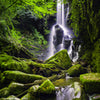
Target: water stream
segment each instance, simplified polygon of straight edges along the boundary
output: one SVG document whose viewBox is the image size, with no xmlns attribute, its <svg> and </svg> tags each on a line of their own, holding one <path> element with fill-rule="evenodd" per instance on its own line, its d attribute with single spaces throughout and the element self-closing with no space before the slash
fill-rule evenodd
<svg viewBox="0 0 100 100">
<path fill-rule="evenodd" d="M 53 25 L 51 31 L 49 39 L 49 47 L 48 51 L 49 51 L 48 55 L 46 59 L 50 58 L 52 56 L 57 52 L 64 49 L 67 49 L 69 56 L 73 62 L 77 61 L 78 57 L 78 52 L 74 51 L 73 49 L 74 47 L 72 37 L 73 39 L 72 34 L 72 30 L 69 29 L 66 24 L 67 24 L 65 20 L 67 20 L 69 12 L 69 5 L 67 8 L 67 12 L 65 15 L 64 5 L 63 0 L 61 3 L 61 0 L 57 0 L 57 12 L 56 16 L 57 20 L 55 25 Z"/>
</svg>

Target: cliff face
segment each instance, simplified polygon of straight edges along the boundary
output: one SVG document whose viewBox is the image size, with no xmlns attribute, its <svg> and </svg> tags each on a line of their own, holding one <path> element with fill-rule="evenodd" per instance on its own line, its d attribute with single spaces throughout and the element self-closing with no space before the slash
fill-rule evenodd
<svg viewBox="0 0 100 100">
<path fill-rule="evenodd" d="M 70 2 L 69 0 L 70 8 L 70 14 L 69 18 L 70 26 L 73 30 L 75 34 L 76 38 L 77 36 L 80 42 L 81 40 L 81 45 L 82 47 L 80 53 L 80 58 L 86 60 L 91 66 L 93 70 L 93 71 L 100 72 L 100 67 L 99 69 L 100 61 L 100 40 L 99 36 L 100 32 L 100 20 L 99 15 L 100 17 L 100 11 L 99 0 L 71 0 Z"/>
</svg>

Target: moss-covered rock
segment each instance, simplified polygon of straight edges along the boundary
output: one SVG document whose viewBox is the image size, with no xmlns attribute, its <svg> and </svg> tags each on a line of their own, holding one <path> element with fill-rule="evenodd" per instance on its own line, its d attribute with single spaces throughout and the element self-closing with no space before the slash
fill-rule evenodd
<svg viewBox="0 0 100 100">
<path fill-rule="evenodd" d="M 86 71 L 87 70 L 83 68 L 85 67 L 83 67 L 79 64 L 75 65 L 74 65 L 67 70 L 67 73 L 71 76 L 79 76 L 81 74 L 85 73 Z"/>
<path fill-rule="evenodd" d="M 32 70 L 34 74 L 37 74 L 42 75 L 47 77 L 53 75 L 51 74 L 56 74 L 60 73 L 60 69 L 57 68 L 55 64 L 47 64 L 39 63 L 29 60 L 31 61 L 28 61 L 26 62 L 28 66 L 29 66 L 34 69 Z"/>
<path fill-rule="evenodd" d="M 55 87 L 52 82 L 48 79 L 46 80 L 39 86 L 40 85 L 35 85 L 29 88 L 28 93 L 29 93 L 33 96 L 37 96 L 35 97 L 39 96 L 44 95 L 48 96 L 53 95 L 51 96 L 55 95 Z"/>
<path fill-rule="evenodd" d="M 12 95 L 8 97 L 7 96 L 7 100 L 20 100 L 20 99 L 13 95 Z"/>
<path fill-rule="evenodd" d="M 2 82 L 3 83 L 8 83 L 12 81 L 22 83 L 30 83 L 35 81 L 36 80 L 42 79 L 46 77 L 44 77 L 39 75 L 29 74 L 24 73 L 19 71 L 4 71 L 3 74 L 2 79 L 3 77 Z"/>
<path fill-rule="evenodd" d="M 0 90 L 0 98 L 3 97 L 8 97 L 9 95 L 9 88 L 6 87 Z"/>
<path fill-rule="evenodd" d="M 55 67 L 59 67 L 63 69 L 68 69 L 71 65 L 71 61 L 67 52 L 67 50 L 62 50 L 58 52 L 53 56 L 44 62 L 46 64 L 55 64 L 57 66 Z"/>
<path fill-rule="evenodd" d="M 55 87 L 52 82 L 48 79 L 44 81 L 40 86 L 37 91 L 38 93 L 38 95 L 55 95 Z"/>
<path fill-rule="evenodd" d="M 9 86 L 8 85 L 10 95 L 19 95 L 20 94 L 27 89 L 29 88 L 26 86 L 24 86 L 24 84 L 12 82 Z"/>
<path fill-rule="evenodd" d="M 33 96 L 29 93 L 25 94 L 20 100 L 37 100 L 33 98 L 35 97 Z"/>
<path fill-rule="evenodd" d="M 39 85 L 35 85 L 31 87 L 30 87 L 28 91 L 31 95 L 36 96 L 37 92 L 38 88 L 39 90 Z"/>
<path fill-rule="evenodd" d="M 82 83 L 84 87 L 86 92 L 90 94 L 99 93 L 100 93 L 100 73 L 86 73 L 88 74 L 84 74 L 80 75 L 80 80 Z"/>
<path fill-rule="evenodd" d="M 6 62 L 2 62 L 1 66 L 1 70 L 5 70 L 3 71 L 7 70 L 11 70 L 20 71 L 28 73 L 32 73 L 32 71 L 31 67 L 28 66 L 25 61 L 18 61 L 13 60 Z"/>
<path fill-rule="evenodd" d="M 32 71 L 31 67 L 27 65 L 26 60 L 26 59 L 17 58 L 13 56 L 11 56 L 5 53 L 1 54 L 0 55 L 0 68 L 2 72 L 6 70 L 13 70 L 20 71 L 28 73 L 32 73 Z"/>
</svg>

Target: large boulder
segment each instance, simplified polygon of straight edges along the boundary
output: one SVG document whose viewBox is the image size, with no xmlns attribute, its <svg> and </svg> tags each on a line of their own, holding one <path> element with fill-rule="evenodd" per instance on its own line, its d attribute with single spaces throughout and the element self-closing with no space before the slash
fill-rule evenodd
<svg viewBox="0 0 100 100">
<path fill-rule="evenodd" d="M 62 29 L 59 25 L 56 25 L 55 28 L 55 34 L 53 38 L 54 38 L 53 44 L 54 42 L 55 47 L 62 43 L 63 38 L 64 34 L 64 33 Z"/>
<path fill-rule="evenodd" d="M 51 98 L 51 100 L 52 100 L 51 96 L 54 97 L 55 97 L 55 88 L 52 82 L 48 79 L 44 81 L 40 86 L 38 85 L 34 85 L 28 89 L 28 93 L 21 98 L 21 100 L 26 100 L 24 99 L 31 100 L 41 100 L 39 99 L 44 100 L 50 100 L 47 98 Z"/>
<path fill-rule="evenodd" d="M 83 67 L 79 64 L 75 64 L 77 65 L 74 65 L 67 70 L 67 72 L 70 76 L 74 77 L 72 76 L 79 76 L 81 74 L 86 73 L 86 69 L 83 68 L 85 67 Z"/>
<path fill-rule="evenodd" d="M 86 73 L 88 74 L 84 74 L 80 75 L 80 80 L 82 83 L 84 87 L 86 92 L 90 94 L 99 93 L 100 93 L 100 73 Z"/>
<path fill-rule="evenodd" d="M 37 91 L 39 95 L 55 95 L 55 87 L 52 82 L 48 79 L 44 81 L 40 86 Z"/>
<path fill-rule="evenodd" d="M 39 75 L 29 74 L 24 73 L 19 71 L 4 71 L 2 77 L 2 83 L 8 84 L 12 81 L 13 81 L 21 83 L 30 83 L 35 81 L 36 80 L 42 79 L 46 77 L 44 77 Z"/>
<path fill-rule="evenodd" d="M 64 35 L 64 48 L 68 49 L 71 43 L 71 40 L 67 34 L 65 37 Z"/>
<path fill-rule="evenodd" d="M 25 61 L 20 61 L 10 60 L 12 61 L 4 62 L 2 63 L 0 67 L 2 68 L 0 69 L 4 71 L 7 70 L 12 70 L 21 71 L 27 73 L 32 73 L 32 71 L 31 67 L 28 66 Z"/>
<path fill-rule="evenodd" d="M 62 50 L 58 52 L 53 56 L 44 62 L 46 64 L 56 64 L 54 65 L 58 68 L 67 69 L 71 66 L 71 61 L 68 54 L 66 49 Z"/>
<path fill-rule="evenodd" d="M 48 79 L 46 80 L 39 86 L 40 85 L 35 85 L 30 88 L 28 92 L 32 95 L 35 96 L 48 95 L 55 95 L 55 87 L 52 82 Z"/>
</svg>

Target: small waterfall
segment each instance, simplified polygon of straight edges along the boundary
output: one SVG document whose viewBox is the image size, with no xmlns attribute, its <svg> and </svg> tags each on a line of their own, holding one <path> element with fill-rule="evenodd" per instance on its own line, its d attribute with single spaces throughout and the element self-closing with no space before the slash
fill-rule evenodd
<svg viewBox="0 0 100 100">
<path fill-rule="evenodd" d="M 57 0 L 57 12 L 56 16 L 57 20 L 55 26 L 54 24 L 51 30 L 49 44 L 49 48 L 48 52 L 49 51 L 48 55 L 46 59 L 47 59 L 52 56 L 57 52 L 64 49 L 67 49 L 68 51 L 69 56 L 72 60 L 74 63 L 78 58 L 78 53 L 74 52 L 73 49 L 73 42 L 72 38 L 71 34 L 72 36 L 72 31 L 67 27 L 65 27 L 65 19 L 67 20 L 69 12 L 69 5 L 67 8 L 67 14 L 65 15 L 64 9 L 64 5 L 63 0 L 61 1 L 62 0 Z"/>
</svg>

